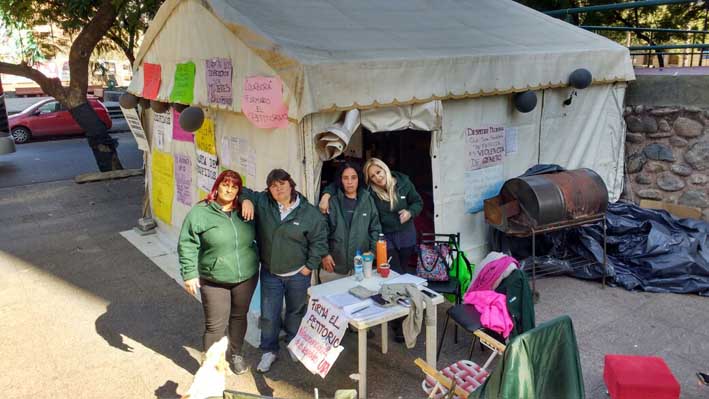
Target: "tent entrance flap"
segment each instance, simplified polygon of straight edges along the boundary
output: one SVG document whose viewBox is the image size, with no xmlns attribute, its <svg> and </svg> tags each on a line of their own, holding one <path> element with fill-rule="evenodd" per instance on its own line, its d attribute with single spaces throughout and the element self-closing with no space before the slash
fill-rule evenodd
<svg viewBox="0 0 709 399">
<path fill-rule="evenodd" d="M 379 108 L 361 111 L 355 109 L 344 112 L 335 123 L 315 135 L 316 150 L 321 161 L 328 161 L 336 158 L 344 153 L 360 125 L 372 133 L 409 130 L 428 131 L 437 131 L 441 129 L 441 101 L 432 101 L 426 103 L 392 107 Z"/>
</svg>

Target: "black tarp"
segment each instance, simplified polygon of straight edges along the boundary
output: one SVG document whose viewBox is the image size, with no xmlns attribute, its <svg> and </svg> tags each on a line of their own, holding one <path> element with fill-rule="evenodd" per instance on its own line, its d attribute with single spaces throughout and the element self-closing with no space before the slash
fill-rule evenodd
<svg viewBox="0 0 709 399">
<path fill-rule="evenodd" d="M 664 210 L 643 209 L 633 204 L 620 202 L 609 204 L 607 214 L 607 250 L 609 271 L 615 283 L 629 290 L 641 290 L 653 292 L 694 293 L 709 297 L 709 223 L 692 219 L 677 219 Z M 600 223 L 570 230 L 564 234 L 554 234 L 549 237 L 554 244 L 551 254 L 562 249 L 587 257 L 591 256 L 598 262 L 602 262 L 602 227 Z M 582 278 L 600 278 L 602 269 L 598 267 L 573 272 L 572 275 Z"/>
<path fill-rule="evenodd" d="M 709 297 L 709 223 L 692 219 L 677 219 L 664 210 L 645 209 L 629 203 L 609 203 L 607 213 L 607 276 L 609 281 L 630 290 L 642 290 L 650 292 L 693 293 Z M 552 274 L 544 270 L 566 270 L 570 276 L 586 279 L 598 279 L 602 278 L 603 242 L 602 223 L 564 230 L 537 237 L 537 256 L 546 256 L 537 260 L 537 274 Z M 491 236 L 491 249 L 509 253 L 520 259 L 525 259 L 522 264 L 532 264 L 527 258 L 531 255 L 531 238 L 509 238 L 496 230 Z M 596 263 L 571 270 L 565 262 L 557 260 L 574 255 L 596 260 Z M 537 165 L 523 174 L 528 175 L 553 172 L 564 169 L 554 165 Z"/>
</svg>

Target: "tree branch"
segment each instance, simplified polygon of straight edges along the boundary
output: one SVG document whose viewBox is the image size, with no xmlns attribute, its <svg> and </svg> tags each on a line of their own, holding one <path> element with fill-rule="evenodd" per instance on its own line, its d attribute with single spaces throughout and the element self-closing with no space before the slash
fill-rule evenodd
<svg viewBox="0 0 709 399">
<path fill-rule="evenodd" d="M 88 86 L 88 70 L 90 57 L 97 44 L 114 23 L 121 7 L 124 5 L 126 0 L 114 1 L 116 0 L 101 0 L 97 12 L 88 24 L 83 28 L 71 46 L 69 57 L 70 73 L 71 78 L 70 83 L 70 102 L 76 106 L 86 102 L 86 94 Z"/>
<path fill-rule="evenodd" d="M 65 88 L 61 85 L 61 81 L 57 78 L 49 78 L 40 71 L 25 64 L 13 64 L 4 62 L 0 62 L 0 73 L 10 74 L 12 75 L 21 76 L 32 80 L 38 84 L 46 94 L 54 97 L 58 100 L 63 103 L 67 100 L 67 94 Z"/>
</svg>

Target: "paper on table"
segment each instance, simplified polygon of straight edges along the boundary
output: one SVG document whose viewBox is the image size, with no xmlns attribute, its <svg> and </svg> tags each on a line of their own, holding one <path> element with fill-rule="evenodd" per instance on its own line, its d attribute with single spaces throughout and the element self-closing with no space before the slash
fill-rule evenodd
<svg viewBox="0 0 709 399">
<path fill-rule="evenodd" d="M 325 299 L 333 305 L 337 307 L 343 308 L 364 302 L 364 300 L 360 299 L 349 293 L 342 293 L 340 294 L 334 294 L 326 297 Z"/>
<path fill-rule="evenodd" d="M 343 310 L 351 319 L 358 320 L 365 320 L 373 318 L 381 315 L 387 312 L 390 308 L 384 308 L 377 305 L 370 299 L 367 299 L 358 303 L 344 307 Z"/>
<path fill-rule="evenodd" d="M 385 280 L 382 284 L 404 284 L 409 283 L 419 285 L 427 285 L 427 280 L 411 274 L 405 273 L 407 274 L 402 274 L 394 278 Z"/>
</svg>

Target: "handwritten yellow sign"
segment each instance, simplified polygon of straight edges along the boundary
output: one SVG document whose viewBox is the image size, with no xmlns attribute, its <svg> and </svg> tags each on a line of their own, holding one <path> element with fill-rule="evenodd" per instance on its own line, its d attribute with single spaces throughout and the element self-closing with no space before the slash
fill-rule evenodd
<svg viewBox="0 0 709 399">
<path fill-rule="evenodd" d="M 197 131 L 195 137 L 195 141 L 198 149 L 213 155 L 216 155 L 216 150 L 215 135 L 214 124 L 213 120 L 206 117 L 202 125 Z"/>
<path fill-rule="evenodd" d="M 151 170 L 152 180 L 151 201 L 154 215 L 167 224 L 171 224 L 172 209 L 172 205 L 174 193 L 174 161 L 171 154 L 162 152 L 154 148 L 151 158 Z"/>
</svg>

